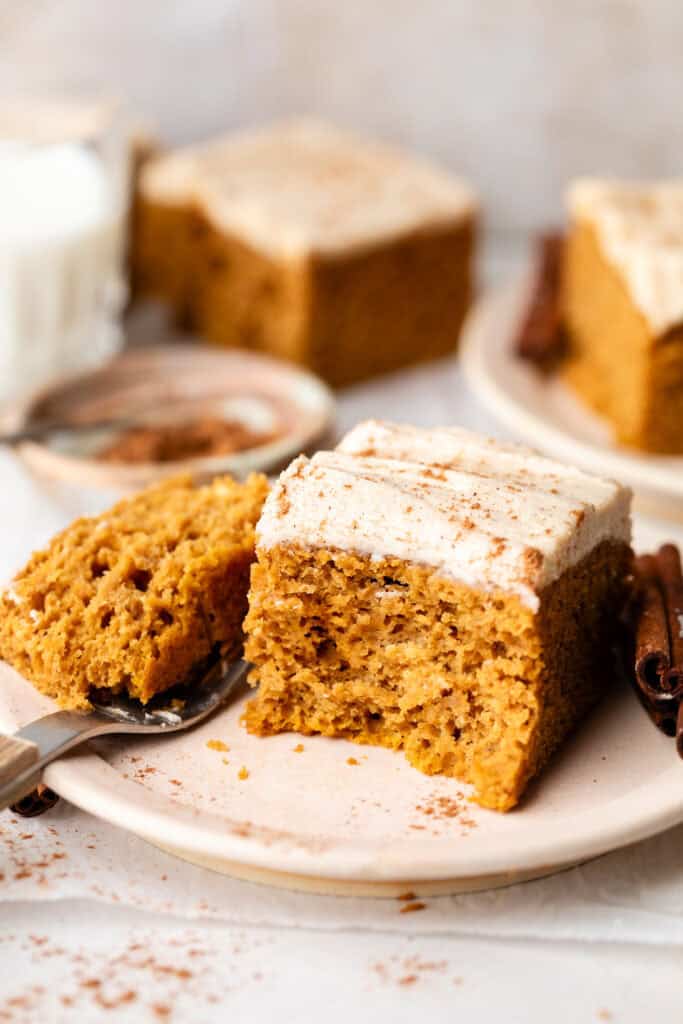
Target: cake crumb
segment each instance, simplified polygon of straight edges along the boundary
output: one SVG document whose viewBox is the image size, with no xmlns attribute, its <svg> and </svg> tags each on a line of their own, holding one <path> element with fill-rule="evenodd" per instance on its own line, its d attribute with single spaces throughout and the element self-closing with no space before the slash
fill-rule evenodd
<svg viewBox="0 0 683 1024">
<path fill-rule="evenodd" d="M 398 895 L 397 900 L 403 902 L 410 902 L 416 900 L 416 894 L 412 891 L 407 891 Z"/>
<path fill-rule="evenodd" d="M 346 762 L 348 765 L 355 766 L 359 765 L 359 761 L 355 758 L 353 757 L 349 757 Z"/>
<path fill-rule="evenodd" d="M 213 739 L 208 741 L 207 741 L 206 745 L 208 749 L 221 752 L 227 752 L 229 748 L 227 744 L 220 740 Z"/>
<path fill-rule="evenodd" d="M 250 775 L 249 771 L 246 766 L 242 766 L 238 773 L 238 778 L 241 780 L 246 780 Z"/>
<path fill-rule="evenodd" d="M 302 743 L 298 743 L 293 749 L 293 752 L 298 753 L 300 753 L 304 751 L 304 746 Z"/>
<path fill-rule="evenodd" d="M 426 908 L 426 903 L 419 901 L 413 901 L 404 904 L 400 909 L 399 913 L 403 914 L 415 912 L 423 910 Z"/>
</svg>

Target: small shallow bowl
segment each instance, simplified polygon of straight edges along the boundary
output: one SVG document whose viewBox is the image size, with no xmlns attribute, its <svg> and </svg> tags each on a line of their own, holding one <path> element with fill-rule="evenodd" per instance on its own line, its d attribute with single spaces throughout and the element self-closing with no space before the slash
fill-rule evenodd
<svg viewBox="0 0 683 1024">
<path fill-rule="evenodd" d="M 335 403 L 329 388 L 311 372 L 257 353 L 178 344 L 129 349 L 101 369 L 61 380 L 9 408 L 2 419 L 2 427 L 10 431 L 40 420 L 93 421 L 148 413 L 158 408 L 163 419 L 171 410 L 193 409 L 195 417 L 209 413 L 237 421 L 258 432 L 277 434 L 274 439 L 243 451 L 164 462 L 117 463 L 100 460 L 96 455 L 122 431 L 111 429 L 52 434 L 46 441 L 21 443 L 16 450 L 37 474 L 84 486 L 133 490 L 185 471 L 200 481 L 225 473 L 240 478 L 253 471 L 275 472 L 301 452 L 311 451 L 323 444 L 333 430 Z"/>
</svg>

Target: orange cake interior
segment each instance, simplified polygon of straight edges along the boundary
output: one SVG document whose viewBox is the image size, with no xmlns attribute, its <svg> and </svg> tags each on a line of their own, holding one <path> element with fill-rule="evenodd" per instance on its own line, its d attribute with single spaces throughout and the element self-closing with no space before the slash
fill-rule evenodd
<svg viewBox="0 0 683 1024">
<path fill-rule="evenodd" d="M 53 539 L 48 547 L 36 553 L 0 597 L 0 655 L 42 691 L 68 708 L 87 708 L 92 691 L 124 692 L 145 702 L 158 693 L 184 682 L 218 653 L 238 654 L 241 648 L 250 566 L 254 556 L 254 531 L 268 488 L 266 478 L 255 474 L 242 485 L 225 476 L 206 486 L 194 487 L 189 477 L 170 480 L 122 501 L 98 517 L 79 519 Z"/>
<path fill-rule="evenodd" d="M 683 186 L 675 184 L 652 186 L 588 180 L 576 182 L 569 194 L 571 225 L 564 261 L 562 292 L 562 311 L 569 343 L 566 377 L 582 398 L 612 423 L 616 437 L 621 443 L 648 451 L 667 453 L 683 452 Z"/>
<path fill-rule="evenodd" d="M 255 666 L 251 682 L 259 688 L 246 713 L 247 728 L 260 736 L 290 730 L 306 734 L 318 733 L 402 750 L 413 765 L 426 773 L 449 775 L 474 785 L 474 798 L 485 807 L 506 811 L 518 802 L 526 786 L 610 682 L 610 646 L 630 564 L 628 491 L 511 446 L 501 446 L 456 429 L 425 431 L 370 422 L 355 429 L 336 451 L 293 463 L 273 490 L 258 528 L 257 562 L 253 565 L 246 652 Z"/>
</svg>

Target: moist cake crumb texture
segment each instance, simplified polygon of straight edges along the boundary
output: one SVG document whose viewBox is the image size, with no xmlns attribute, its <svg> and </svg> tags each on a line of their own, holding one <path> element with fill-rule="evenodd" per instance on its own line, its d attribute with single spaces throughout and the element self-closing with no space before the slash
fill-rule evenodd
<svg viewBox="0 0 683 1024">
<path fill-rule="evenodd" d="M 402 749 L 412 764 L 430 774 L 442 773 L 473 784 L 478 803 L 504 811 L 516 805 L 529 781 L 611 681 L 610 646 L 617 611 L 623 599 L 630 562 L 629 491 L 514 446 L 498 444 L 457 429 L 429 431 L 370 422 L 351 431 L 338 450 L 295 461 L 272 491 L 257 529 L 257 560 L 252 571 L 246 654 L 255 666 L 251 681 L 260 688 L 245 713 L 248 730 L 261 735 L 288 730 L 329 735 Z"/>
<path fill-rule="evenodd" d="M 155 694 L 186 680 L 196 668 L 220 650 L 228 654 L 240 651 L 250 565 L 254 555 L 254 528 L 268 489 L 266 478 L 255 474 L 242 485 L 225 476 L 204 487 L 194 487 L 189 477 L 170 480 L 123 501 L 96 518 L 81 518 L 55 537 L 47 548 L 36 553 L 0 597 L 0 655 L 40 689 L 66 707 L 87 709 L 92 689 L 125 692 L 145 703 Z"/>
</svg>

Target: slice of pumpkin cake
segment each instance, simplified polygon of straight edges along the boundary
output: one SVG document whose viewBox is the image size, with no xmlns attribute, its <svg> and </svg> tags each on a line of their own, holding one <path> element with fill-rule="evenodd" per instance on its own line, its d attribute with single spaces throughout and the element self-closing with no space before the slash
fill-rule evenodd
<svg viewBox="0 0 683 1024">
<path fill-rule="evenodd" d="M 284 472 L 267 500 L 257 530 L 257 560 L 252 569 L 246 655 L 255 665 L 250 682 L 260 688 L 245 713 L 248 730 L 263 735 L 289 730 L 334 736 L 403 750 L 412 764 L 428 774 L 443 773 L 473 784 L 478 803 L 502 811 L 517 804 L 527 784 L 610 682 L 610 646 L 630 567 L 630 493 L 615 483 L 596 478 L 519 447 L 499 444 L 456 428 L 428 430 L 370 422 L 353 429 L 336 450 L 298 459 Z"/>
<path fill-rule="evenodd" d="M 359 138 L 332 125 L 305 116 L 170 151 L 148 161 L 141 172 L 133 240 L 133 261 L 140 290 L 168 302 L 182 323 L 215 344 L 255 349 L 308 366 L 336 387 L 453 352 L 473 294 L 478 202 L 470 185 L 426 161 L 381 142 Z"/>
<path fill-rule="evenodd" d="M 79 519 L 53 539 L 47 548 L 36 553 L 0 597 L 0 656 L 65 708 L 87 708 L 92 691 L 124 692 L 145 702 L 158 693 L 184 682 L 218 653 L 240 654 L 250 568 L 254 555 L 254 530 L 269 486 L 264 476 L 253 475 L 242 485 L 225 476 L 206 486 L 194 487 L 189 477 L 175 478 L 121 501 L 99 517 Z"/>
<path fill-rule="evenodd" d="M 683 181 L 645 183 L 581 178 L 572 185 L 567 196 L 571 222 L 563 263 L 562 314 L 569 344 L 566 376 L 579 395 L 610 422 L 618 442 L 650 452 L 683 453 Z"/>
</svg>

